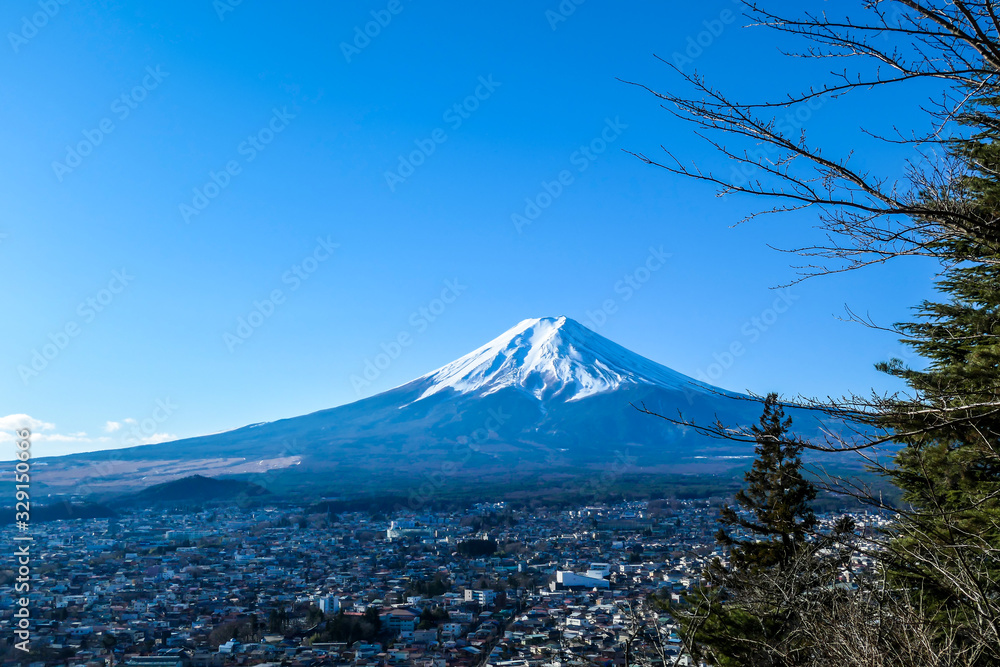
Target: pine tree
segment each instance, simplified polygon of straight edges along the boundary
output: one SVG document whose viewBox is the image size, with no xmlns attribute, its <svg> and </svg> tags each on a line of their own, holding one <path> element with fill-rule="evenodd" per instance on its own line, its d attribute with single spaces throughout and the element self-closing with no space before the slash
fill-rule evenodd
<svg viewBox="0 0 1000 667">
<path fill-rule="evenodd" d="M 810 504 L 816 497 L 816 489 L 802 474 L 802 441 L 790 433 L 792 419 L 786 416 L 776 394 L 767 395 L 759 424 L 750 429 L 756 441 L 754 464 L 744 476 L 748 486 L 735 495 L 736 507 L 728 506 L 721 510 L 719 522 L 723 524 L 715 539 L 729 551 L 728 565 L 716 558 L 705 571 L 707 585 L 687 597 L 688 608 L 678 613 L 684 639 L 693 655 L 721 667 L 805 664 L 810 649 L 795 638 L 803 596 L 831 583 L 841 561 L 817 556 L 819 546 L 830 543 L 809 540 L 818 523 Z M 847 532 L 853 527 L 847 521 L 838 526 L 838 531 Z M 738 529 L 746 535 L 735 535 L 732 529 Z"/>
<path fill-rule="evenodd" d="M 736 570 L 746 571 L 756 567 L 771 567 L 788 563 L 806 537 L 816 527 L 816 519 L 809 503 L 816 498 L 816 488 L 801 475 L 801 442 L 789 436 L 792 419 L 786 416 L 776 394 L 772 393 L 766 397 L 759 425 L 752 426 L 751 431 L 756 441 L 754 464 L 744 476 L 748 486 L 735 494 L 736 503 L 742 511 L 728 505 L 721 510 L 720 523 L 752 533 L 755 537 L 737 541 L 722 527 L 716 535 L 717 542 L 729 548 L 731 567 Z"/>
<path fill-rule="evenodd" d="M 779 3 L 743 2 L 750 22 L 802 38 L 808 43 L 796 54 L 811 58 L 836 58 L 846 66 L 833 83 L 823 81 L 783 100 L 746 104 L 713 87 L 700 73 L 679 73 L 695 94 L 653 93 L 677 115 L 695 125 L 714 148 L 736 163 L 731 179 L 688 164 L 672 155 L 662 162 L 639 154 L 640 159 L 672 172 L 719 185 L 721 194 L 741 193 L 773 199 L 763 210 L 771 212 L 816 208 L 827 239 L 796 248 L 808 260 L 800 268 L 802 276 L 833 274 L 909 256 L 932 258 L 941 263 L 940 296 L 919 305 L 915 321 L 897 325 L 906 344 L 928 363 L 926 368 L 910 368 L 897 359 L 880 365 L 880 369 L 907 382 L 907 393 L 894 397 L 854 395 L 813 406 L 859 427 L 831 448 L 853 452 L 892 441 L 901 448 L 890 466 L 873 459 L 872 466 L 902 490 L 904 501 L 888 534 L 868 534 L 885 569 L 847 597 L 855 609 L 839 608 L 840 618 L 872 619 L 862 648 L 851 664 L 936 665 L 1000 665 L 1000 76 L 1000 25 L 996 2 L 875 1 L 862 3 L 867 15 L 832 22 L 824 11 L 783 15 Z M 932 129 L 885 141 L 917 147 L 905 181 L 859 169 L 852 149 L 841 154 L 807 140 L 806 129 L 786 131 L 780 119 L 758 109 L 792 110 L 802 104 L 837 98 L 852 90 L 890 87 L 919 80 L 942 85 L 927 110 Z M 771 533 L 764 547 L 752 547 L 737 556 L 766 574 L 769 559 L 779 570 L 789 551 L 775 545 L 782 537 Z M 889 507 L 880 493 L 858 481 L 830 476 L 825 483 L 880 508 Z M 725 138 L 748 139 L 767 150 L 736 150 Z M 873 61 L 896 72 L 892 76 L 870 75 Z M 862 645 L 861 632 L 840 636 L 854 647 Z"/>
<path fill-rule="evenodd" d="M 944 627 L 959 644 L 994 646 L 983 660 L 1000 660 L 1000 374 L 1000 261 L 997 220 L 1000 215 L 1000 111 L 997 98 L 975 99 L 960 120 L 974 129 L 969 136 L 952 141 L 951 155 L 964 166 L 966 174 L 951 184 L 948 193 L 926 193 L 939 202 L 946 196 L 971 219 L 987 223 L 972 226 L 962 240 L 936 244 L 938 249 L 953 257 L 936 284 L 943 298 L 919 305 L 916 321 L 896 325 L 905 336 L 903 342 L 929 363 L 923 371 L 909 368 L 898 360 L 878 365 L 881 370 L 906 381 L 913 396 L 890 403 L 879 423 L 896 434 L 895 441 L 904 446 L 895 459 L 895 467 L 884 472 L 903 492 L 904 507 L 893 531 L 895 539 L 885 558 L 892 580 L 903 590 L 912 592 L 920 606 L 930 611 L 928 622 Z"/>
</svg>

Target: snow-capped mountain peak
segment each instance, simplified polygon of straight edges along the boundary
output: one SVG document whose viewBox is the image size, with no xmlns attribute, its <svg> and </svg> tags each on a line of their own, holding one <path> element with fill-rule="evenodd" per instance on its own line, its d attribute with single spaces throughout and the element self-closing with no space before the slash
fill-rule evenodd
<svg viewBox="0 0 1000 667">
<path fill-rule="evenodd" d="M 689 378 L 627 350 L 567 317 L 549 317 L 524 320 L 485 345 L 419 379 L 431 382 L 417 401 L 447 389 L 466 394 L 487 395 L 508 387 L 519 389 L 540 399 L 556 398 L 565 401 L 571 401 L 614 390 L 624 384 L 648 384 L 676 389 L 692 383 Z"/>
</svg>

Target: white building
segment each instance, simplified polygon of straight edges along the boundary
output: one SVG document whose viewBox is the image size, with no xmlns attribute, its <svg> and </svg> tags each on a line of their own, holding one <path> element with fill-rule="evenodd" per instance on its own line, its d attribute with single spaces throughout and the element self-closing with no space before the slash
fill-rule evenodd
<svg viewBox="0 0 1000 667">
<path fill-rule="evenodd" d="M 332 595 L 327 595 L 319 598 L 318 602 L 318 606 L 321 612 L 325 614 L 333 614 L 340 611 L 341 606 L 339 597 Z"/>
<path fill-rule="evenodd" d="M 465 600 L 477 602 L 484 607 L 490 607 L 495 603 L 496 595 L 496 591 L 485 589 L 465 589 Z"/>
<path fill-rule="evenodd" d="M 610 589 L 610 583 L 604 578 L 600 571 L 589 570 L 586 574 L 579 574 L 568 571 L 556 571 L 556 582 L 553 582 L 552 590 L 556 590 L 557 587 L 570 588 L 582 588 L 591 589 L 595 588 L 606 589 Z"/>
</svg>

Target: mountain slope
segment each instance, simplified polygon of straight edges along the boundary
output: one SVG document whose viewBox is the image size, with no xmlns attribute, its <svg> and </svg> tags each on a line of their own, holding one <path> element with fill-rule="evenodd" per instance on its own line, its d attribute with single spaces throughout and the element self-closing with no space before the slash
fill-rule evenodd
<svg viewBox="0 0 1000 667">
<path fill-rule="evenodd" d="M 571 319 L 560 317 L 525 320 L 492 341 L 455 361 L 415 381 L 427 380 L 432 384 L 422 393 L 421 398 L 450 389 L 460 393 L 484 396 L 507 387 L 518 388 L 540 400 L 572 401 L 615 390 L 625 385 L 647 385 L 682 390 L 692 385 L 705 390 L 709 387 L 642 357 L 594 333 Z"/>
<path fill-rule="evenodd" d="M 759 417 L 759 406 L 734 394 L 700 383 L 625 349 L 566 317 L 526 320 L 485 345 L 447 365 L 389 391 L 342 406 L 294 418 L 244 427 L 233 431 L 155 445 L 49 459 L 36 464 L 37 481 L 56 492 L 82 484 L 85 490 L 109 492 L 155 484 L 190 475 L 241 475 L 260 484 L 279 478 L 289 486 L 304 480 L 350 489 L 397 489 L 425 478 L 478 479 L 493 475 L 579 474 L 581 470 L 602 471 L 615 464 L 639 472 L 679 472 L 718 471 L 752 455 L 752 446 L 706 438 L 694 431 L 637 412 L 631 405 L 643 404 L 652 411 L 702 422 L 752 423 Z M 819 426 L 796 415 L 797 427 L 807 432 Z"/>
<path fill-rule="evenodd" d="M 256 484 L 228 479 L 216 479 L 198 475 L 193 475 L 168 482 L 147 487 L 136 493 L 118 498 L 116 502 L 129 505 L 145 505 L 151 503 L 179 503 L 202 502 L 237 498 L 248 498 L 265 495 L 270 495 L 268 491 Z"/>
</svg>

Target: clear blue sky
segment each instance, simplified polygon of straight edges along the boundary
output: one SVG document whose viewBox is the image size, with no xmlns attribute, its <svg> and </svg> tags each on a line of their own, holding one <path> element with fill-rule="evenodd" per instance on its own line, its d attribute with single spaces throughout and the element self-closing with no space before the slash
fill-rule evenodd
<svg viewBox="0 0 1000 667">
<path fill-rule="evenodd" d="M 7 158 L 0 163 L 0 270 L 3 274 L 0 415 L 29 415 L 36 427 L 35 457 L 132 444 L 127 432 L 144 441 L 198 435 L 332 407 L 396 386 L 460 356 L 528 317 L 568 315 L 628 348 L 689 375 L 704 373 L 736 341 L 745 352 L 711 374 L 713 383 L 730 389 L 823 395 L 897 387 L 873 371 L 872 364 L 902 352 L 892 336 L 836 320 L 845 303 L 885 324 L 908 317 L 907 308 L 931 294 L 933 268 L 914 261 L 808 282 L 793 289 L 786 310 L 764 330 L 755 323 L 781 295 L 770 289 L 792 279 L 794 258 L 765 247 L 815 241 L 810 212 L 730 228 L 759 201 L 715 198 L 711 189 L 642 164 L 622 149 L 653 153 L 662 143 L 685 157 L 718 164 L 689 128 L 672 118 L 650 95 L 616 78 L 667 88 L 680 82 L 653 54 L 670 58 L 700 36 L 706 45 L 692 64 L 728 90 L 762 97 L 797 88 L 809 64 L 782 59 L 774 35 L 719 22 L 735 3 L 584 2 L 562 17 L 559 1 L 488 3 L 381 1 L 357 3 L 182 2 L 15 0 L 0 8 L 0 140 Z M 806 124 L 834 152 L 865 144 L 857 128 L 868 110 L 904 99 L 903 123 L 916 122 L 917 90 L 830 100 Z M 365 385 L 353 381 L 401 333 L 408 344 Z M 546 191 L 559 192 L 530 225 L 517 228 L 510 217 Z M 902 174 L 903 152 L 858 158 L 891 178 Z M 43 370 L 24 373 L 51 342 Z M 870 127 L 886 130 L 892 119 L 880 113 Z M 610 299 L 615 310 L 604 319 L 595 313 Z M 239 330 L 239 317 L 260 325 Z"/>
</svg>

